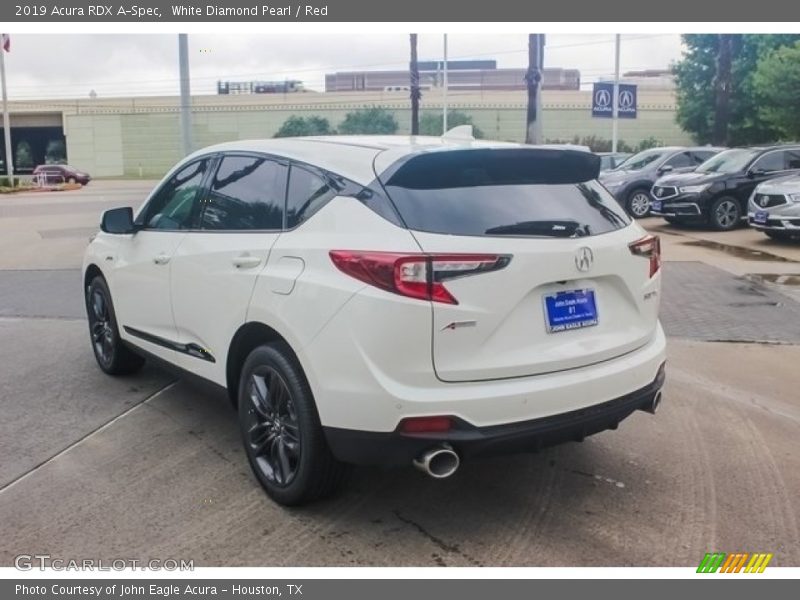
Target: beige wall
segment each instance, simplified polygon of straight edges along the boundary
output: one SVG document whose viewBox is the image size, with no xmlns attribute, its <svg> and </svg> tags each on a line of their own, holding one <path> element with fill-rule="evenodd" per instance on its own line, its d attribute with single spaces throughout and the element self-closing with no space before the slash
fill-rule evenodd
<svg viewBox="0 0 800 600">
<path fill-rule="evenodd" d="M 86 170 L 96 177 L 159 177 L 181 157 L 177 97 L 163 98 L 135 98 L 73 101 L 64 105 L 64 118 L 69 162 Z M 405 93 L 384 93 L 336 94 L 302 93 L 249 96 L 202 96 L 193 98 L 193 136 L 195 148 L 237 139 L 272 137 L 288 117 L 317 115 L 328 119 L 336 128 L 349 112 L 368 106 L 382 106 L 392 111 L 399 124 L 399 133 L 410 133 L 410 111 Z M 525 130 L 525 94 L 518 92 L 452 93 L 448 100 L 450 108 L 468 113 L 487 138 L 522 142 Z M 544 137 L 551 140 L 571 140 L 575 137 L 594 136 L 611 139 L 611 120 L 592 118 L 590 112 L 590 92 L 554 91 L 543 94 Z M 652 136 L 665 144 L 689 144 L 692 139 L 674 123 L 674 98 L 670 92 L 643 90 L 640 94 L 639 117 L 634 120 L 619 120 L 620 139 L 632 145 Z M 429 91 L 423 97 L 422 111 L 441 111 L 441 92 Z"/>
</svg>

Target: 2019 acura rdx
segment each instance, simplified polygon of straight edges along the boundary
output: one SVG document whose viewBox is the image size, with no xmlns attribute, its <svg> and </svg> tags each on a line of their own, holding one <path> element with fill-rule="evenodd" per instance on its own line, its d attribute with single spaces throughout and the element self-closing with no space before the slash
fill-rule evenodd
<svg viewBox="0 0 800 600">
<path fill-rule="evenodd" d="M 414 465 L 436 478 L 452 475 L 462 460 L 483 455 L 533 450 L 612 428 L 637 409 L 655 411 L 664 381 L 665 339 L 658 317 L 661 271 L 659 240 L 632 221 L 598 181 L 599 157 L 582 151 L 473 140 L 464 131 L 441 137 L 325 137 L 232 142 L 199 150 L 173 168 L 136 213 L 130 208 L 109 210 L 85 255 L 83 279 L 92 348 L 100 368 L 113 375 L 136 371 L 151 356 L 224 387 L 237 408 L 246 454 L 257 478 L 272 498 L 283 504 L 301 504 L 334 492 L 351 464 Z"/>
</svg>

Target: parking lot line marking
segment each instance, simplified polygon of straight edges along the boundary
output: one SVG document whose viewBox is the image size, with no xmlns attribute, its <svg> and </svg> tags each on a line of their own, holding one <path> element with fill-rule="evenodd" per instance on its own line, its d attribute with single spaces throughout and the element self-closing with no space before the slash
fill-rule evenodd
<svg viewBox="0 0 800 600">
<path fill-rule="evenodd" d="M 0 487 L 0 494 L 1 494 L 55 460 L 90 438 L 100 433 L 121 419 L 151 400 L 155 399 L 161 394 L 167 391 L 177 383 L 177 380 L 169 383 L 160 389 L 154 392 L 126 410 L 94 430 L 86 434 L 57 453 L 38 464 L 28 471 L 20 475 L 2 487 Z"/>
</svg>

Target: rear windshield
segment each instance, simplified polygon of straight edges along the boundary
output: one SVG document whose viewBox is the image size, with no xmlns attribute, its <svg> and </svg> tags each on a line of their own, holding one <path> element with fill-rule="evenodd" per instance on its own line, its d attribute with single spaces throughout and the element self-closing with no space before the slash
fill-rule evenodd
<svg viewBox="0 0 800 600">
<path fill-rule="evenodd" d="M 579 237 L 606 233 L 626 226 L 630 221 L 616 200 L 595 179 L 599 166 L 599 158 L 586 152 L 515 150 L 473 150 L 438 152 L 413 157 L 381 178 L 387 191 L 407 226 L 413 230 L 436 233 L 478 236 L 524 236 Z"/>
</svg>

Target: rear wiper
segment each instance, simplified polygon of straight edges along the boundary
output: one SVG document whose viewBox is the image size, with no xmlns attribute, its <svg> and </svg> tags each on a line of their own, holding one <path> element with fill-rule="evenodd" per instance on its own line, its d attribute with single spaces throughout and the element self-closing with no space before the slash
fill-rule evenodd
<svg viewBox="0 0 800 600">
<path fill-rule="evenodd" d="M 591 235 L 590 227 L 586 224 L 582 224 L 573 220 L 538 220 L 519 222 L 514 224 L 495 227 L 486 230 L 485 233 L 489 235 L 525 235 L 558 237 L 582 237 Z"/>
</svg>

